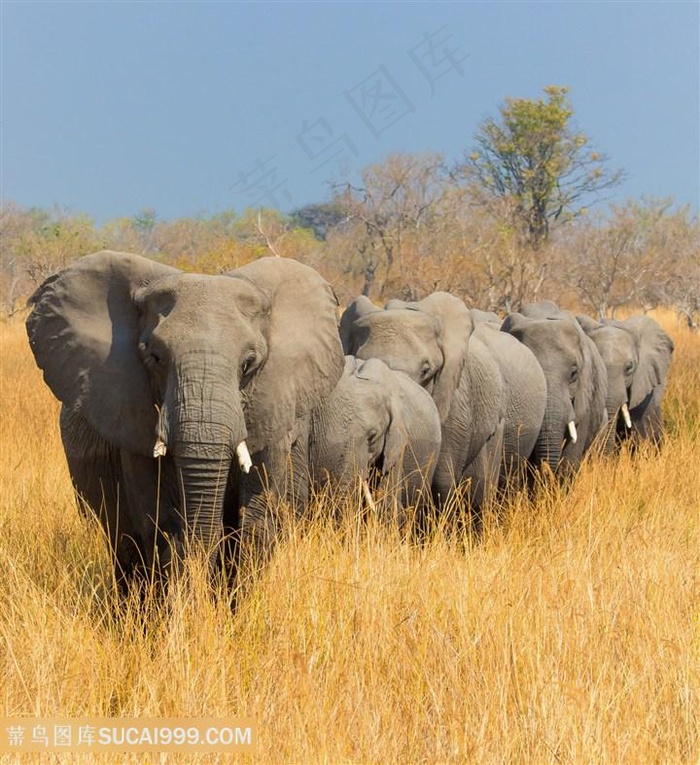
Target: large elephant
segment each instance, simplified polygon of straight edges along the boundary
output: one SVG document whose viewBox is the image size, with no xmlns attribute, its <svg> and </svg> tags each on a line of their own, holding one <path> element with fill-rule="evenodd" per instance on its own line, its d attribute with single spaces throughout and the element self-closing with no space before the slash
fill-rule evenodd
<svg viewBox="0 0 700 765">
<path fill-rule="evenodd" d="M 599 322 L 581 314 L 577 319 L 587 334 L 596 345 L 606 366 L 608 382 L 608 392 L 606 406 L 611 426 L 611 438 L 619 443 L 631 436 L 649 440 L 658 446 L 663 436 L 663 424 L 661 406 L 667 376 L 674 348 L 673 342 L 666 332 L 652 318 L 642 315 L 632 317 L 624 321 L 609 319 Z"/>
<path fill-rule="evenodd" d="M 554 303 L 525 305 L 521 313 L 510 313 L 503 321 L 501 330 L 511 334 L 530 349 L 538 360 L 546 378 L 547 398 L 542 427 L 532 454 L 533 464 L 547 463 L 553 472 L 568 473 L 579 465 L 584 455 L 607 422 L 605 404 L 607 392 L 607 375 L 603 361 L 595 345 L 582 329 L 572 314 L 558 309 Z"/>
<path fill-rule="evenodd" d="M 432 479 L 440 449 L 441 431 L 439 415 L 431 396 L 419 385 L 402 372 L 393 371 L 379 359 L 360 360 L 347 355 L 344 372 L 330 396 L 312 414 L 310 464 L 317 483 L 345 487 L 353 485 L 358 476 L 370 483 L 373 472 L 381 476 L 381 488 L 391 505 L 396 500 L 399 527 L 406 528 L 409 508 L 420 512 L 429 496 Z"/>
<path fill-rule="evenodd" d="M 29 300 L 33 309 L 26 322 L 30 344 L 47 384 L 61 402 L 61 432 L 72 480 L 81 499 L 100 516 L 114 551 L 117 579 L 122 584 L 136 574 L 151 571 L 166 573 L 192 539 L 213 553 L 224 531 L 238 531 L 243 540 L 267 551 L 276 531 L 275 503 L 268 501 L 271 494 L 303 504 L 308 492 L 308 444 L 311 410 L 336 387 L 344 362 L 337 330 L 337 302 L 330 287 L 314 270 L 292 260 L 265 257 L 226 275 L 189 274 L 136 255 L 104 251 L 82 258 L 44 282 Z"/>
<path fill-rule="evenodd" d="M 547 404 L 547 384 L 543 370 L 533 352 L 525 345 L 509 334 L 500 331 L 501 319 L 494 314 L 489 315 L 475 309 L 469 309 L 475 321 L 474 337 L 482 341 L 498 365 L 502 381 L 501 415 L 504 421 L 503 444 L 503 461 L 500 482 L 505 489 L 524 484 L 531 458 L 541 430 Z"/>
<path fill-rule="evenodd" d="M 505 421 L 503 443 L 503 465 L 501 477 L 501 486 L 510 488 L 521 485 L 529 472 L 530 458 L 539 434 L 544 416 L 547 394 L 546 381 L 542 368 L 531 350 L 508 333 L 500 332 L 502 320 L 496 313 L 471 307 L 469 311 L 475 327 L 474 333 L 485 345 L 498 365 L 503 382 L 502 414 Z"/>
<path fill-rule="evenodd" d="M 439 505 L 446 503 L 458 484 L 467 487 L 470 506 L 477 511 L 487 494 L 496 486 L 501 467 L 504 423 L 501 412 L 503 385 L 498 366 L 481 340 L 474 336 L 474 326 L 469 311 L 461 300 L 449 294 L 437 292 L 414 304 L 391 300 L 383 310 L 363 296 L 354 300 L 341 317 L 340 330 L 345 352 L 363 359 L 379 358 L 395 371 L 404 372 L 414 381 L 427 389 L 436 404 L 442 428 L 442 443 L 433 479 L 433 492 Z"/>
</svg>

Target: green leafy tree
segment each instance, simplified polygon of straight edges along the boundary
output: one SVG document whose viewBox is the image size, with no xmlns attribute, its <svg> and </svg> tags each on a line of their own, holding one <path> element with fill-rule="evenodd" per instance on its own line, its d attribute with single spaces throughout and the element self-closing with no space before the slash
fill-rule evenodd
<svg viewBox="0 0 700 765">
<path fill-rule="evenodd" d="M 598 198 L 601 192 L 619 184 L 624 177 L 623 170 L 609 170 L 607 157 L 590 147 L 590 139 L 584 134 L 575 130 L 570 123 L 573 114 L 566 87 L 550 86 L 544 88 L 545 98 L 535 100 L 509 97 L 500 108 L 500 119 L 488 118 L 481 125 L 475 137 L 476 147 L 457 169 L 457 177 L 471 182 L 474 190 L 500 219 L 504 218 L 520 232 L 527 246 L 536 249 L 548 239 L 552 227 L 579 217 Z"/>
</svg>

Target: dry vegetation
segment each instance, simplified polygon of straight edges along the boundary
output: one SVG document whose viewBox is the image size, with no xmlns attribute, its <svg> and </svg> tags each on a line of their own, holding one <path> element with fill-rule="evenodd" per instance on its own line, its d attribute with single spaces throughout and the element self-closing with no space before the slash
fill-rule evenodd
<svg viewBox="0 0 700 765">
<path fill-rule="evenodd" d="M 502 522 L 487 522 L 483 540 L 459 545 L 441 533 L 424 548 L 408 546 L 373 524 L 350 524 L 339 533 L 321 520 L 292 531 L 251 595 L 233 615 L 223 601 L 210 598 L 195 571 L 193 586 L 173 592 L 168 608 L 140 622 L 136 608 L 117 621 L 110 616 L 109 560 L 98 530 L 76 512 L 58 433 L 57 404 L 36 370 L 20 322 L 0 323 L 2 426 L 0 460 L 0 714 L 7 716 L 251 716 L 258 721 L 261 742 L 256 761 L 265 763 L 574 762 L 696 763 L 700 738 L 700 339 L 669 317 L 665 324 L 677 344 L 667 395 L 668 440 L 662 454 L 646 452 L 586 463 L 570 492 L 544 491 L 535 504 L 519 496 L 506 509 Z M 155 755 L 157 762 L 192 762 L 193 755 Z"/>
</svg>

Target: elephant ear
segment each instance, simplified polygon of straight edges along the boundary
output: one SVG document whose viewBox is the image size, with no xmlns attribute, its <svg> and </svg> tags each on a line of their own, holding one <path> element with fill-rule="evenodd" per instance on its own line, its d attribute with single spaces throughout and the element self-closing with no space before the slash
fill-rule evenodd
<svg viewBox="0 0 700 765">
<path fill-rule="evenodd" d="M 474 327 L 469 310 L 461 300 L 445 292 L 435 292 L 420 301 L 413 303 L 414 309 L 429 315 L 438 322 L 438 340 L 444 360 L 442 368 L 435 377 L 432 394 L 439 413 L 441 422 L 445 421 L 450 411 L 455 393 L 459 386 L 469 350 L 469 343 Z M 411 304 L 406 304 L 407 308 L 411 309 Z"/>
<path fill-rule="evenodd" d="M 392 298 L 386 302 L 384 308 L 385 310 L 400 309 L 415 309 L 415 303 L 409 302 L 396 298 Z"/>
<path fill-rule="evenodd" d="M 493 325 L 497 327 L 501 325 L 501 319 L 495 312 L 480 310 L 482 309 L 470 308 L 470 314 L 475 325 L 480 324 L 484 324 Z"/>
<path fill-rule="evenodd" d="M 582 379 L 590 381 L 590 387 L 587 392 L 589 397 L 588 406 L 591 430 L 589 437 L 589 444 L 607 421 L 608 417 L 606 407 L 606 402 L 608 386 L 608 378 L 606 366 L 595 342 L 587 335 L 583 329 L 574 322 L 577 327 L 584 348 L 587 348 L 588 352 L 584 354 L 584 368 L 581 372 Z"/>
<path fill-rule="evenodd" d="M 552 318 L 558 318 L 561 312 L 561 310 L 557 304 L 550 300 L 543 300 L 538 302 L 526 304 L 521 310 L 522 315 L 531 318 L 539 319 Z"/>
<path fill-rule="evenodd" d="M 441 439 L 441 425 L 438 410 L 430 394 L 423 388 L 402 372 L 387 370 L 391 377 L 386 386 L 392 393 L 390 401 L 391 417 L 385 440 L 385 468 L 399 467 L 405 475 L 401 475 L 404 479 L 409 473 L 426 468 L 425 457 L 434 460 L 440 451 Z"/>
<path fill-rule="evenodd" d="M 385 436 L 384 455 L 382 467 L 383 474 L 386 475 L 391 471 L 401 467 L 404 461 L 406 449 L 410 449 L 409 439 L 406 428 L 406 413 L 394 410 Z"/>
<path fill-rule="evenodd" d="M 501 330 L 517 337 L 517 339 L 521 340 L 518 330 L 525 326 L 530 320 L 529 318 L 518 312 L 514 312 L 507 315 L 504 319 L 501 325 Z"/>
<path fill-rule="evenodd" d="M 672 340 L 656 321 L 647 316 L 634 316 L 621 323 L 636 336 L 639 342 L 639 360 L 633 378 L 630 394 L 630 408 L 636 408 L 656 387 L 664 385 L 671 361 L 674 345 Z"/>
<path fill-rule="evenodd" d="M 603 325 L 599 322 L 586 315 L 578 314 L 575 318 L 584 331 L 590 336 L 591 333 L 597 329 L 601 328 Z"/>
<path fill-rule="evenodd" d="M 353 373 L 357 378 L 371 382 L 376 390 L 380 393 L 381 399 L 386 408 L 382 410 L 382 415 L 378 417 L 377 424 L 385 425 L 384 436 L 382 471 L 385 475 L 401 464 L 408 439 L 407 428 L 412 424 L 405 395 L 405 383 L 415 384 L 404 373 L 391 370 L 380 358 L 370 358 L 365 360 L 357 360 Z M 420 388 L 418 389 L 427 396 L 427 392 Z"/>
<path fill-rule="evenodd" d="M 359 379 L 370 381 L 374 381 L 384 385 L 387 385 L 387 375 L 393 374 L 382 360 L 377 358 L 359 359 L 353 356 L 346 356 L 346 371 Z"/>
<path fill-rule="evenodd" d="M 232 278 L 245 279 L 267 294 L 271 305 L 268 321 L 268 357 L 246 390 L 246 422 L 251 443 L 256 449 L 289 436 L 299 418 L 305 417 L 320 401 L 331 393 L 343 373 L 345 361 L 338 332 L 337 315 L 337 300 L 329 284 L 313 269 L 294 260 L 276 257 L 264 257 L 229 273 Z"/>
<path fill-rule="evenodd" d="M 345 354 L 355 354 L 363 341 L 358 337 L 356 323 L 357 320 L 367 315 L 381 311 L 369 298 L 363 295 L 358 297 L 350 303 L 343 313 L 340 320 L 339 329 L 342 346 Z"/>
<path fill-rule="evenodd" d="M 109 251 L 102 251 L 84 257 L 44 281 L 28 301 L 32 309 L 26 324 L 31 349 L 49 387 L 66 408 L 82 415 L 96 432 L 110 443 L 134 453 L 151 456 L 155 439 L 156 415 L 149 379 L 138 355 L 139 315 L 132 298 L 135 290 L 178 270 L 136 255 Z"/>
</svg>

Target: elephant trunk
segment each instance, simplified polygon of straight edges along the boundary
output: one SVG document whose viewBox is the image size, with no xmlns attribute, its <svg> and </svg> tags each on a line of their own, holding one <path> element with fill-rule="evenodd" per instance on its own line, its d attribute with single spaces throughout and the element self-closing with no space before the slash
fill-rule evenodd
<svg viewBox="0 0 700 765">
<path fill-rule="evenodd" d="M 558 433 L 558 428 L 544 426 L 536 442 L 533 454 L 535 466 L 539 466 L 546 463 L 554 474 L 557 470 L 562 454 L 562 447 L 563 439 L 562 435 Z"/>
<path fill-rule="evenodd" d="M 188 531 L 194 541 L 201 543 L 208 552 L 213 552 L 221 537 L 223 506 L 230 460 L 188 456 L 175 458 L 181 483 L 180 489 L 185 519 Z"/>
<path fill-rule="evenodd" d="M 189 536 L 212 553 L 221 536 L 225 492 L 232 461 L 237 458 L 237 468 L 247 473 L 252 465 L 246 442 L 247 435 L 240 392 L 229 382 L 210 382 L 205 385 L 182 381 L 174 388 L 178 392 L 175 400 L 161 419 L 167 425 L 163 440 L 172 454 L 179 476 L 183 516 Z"/>
<path fill-rule="evenodd" d="M 628 434 L 629 429 L 631 429 L 631 422 L 629 408 L 629 390 L 621 383 L 614 383 L 609 380 L 608 390 L 607 394 L 605 407 L 609 418 L 606 442 L 606 450 L 610 451 L 612 446 L 614 448 L 616 436 L 624 439 Z"/>
<path fill-rule="evenodd" d="M 554 474 L 559 471 L 566 443 L 575 443 L 578 438 L 574 422 L 573 409 L 569 412 L 563 411 L 561 406 L 558 402 L 553 406 L 548 403 L 542 426 L 533 453 L 535 465 L 547 464 Z"/>
</svg>

